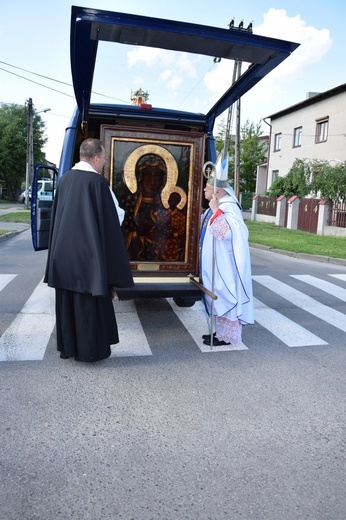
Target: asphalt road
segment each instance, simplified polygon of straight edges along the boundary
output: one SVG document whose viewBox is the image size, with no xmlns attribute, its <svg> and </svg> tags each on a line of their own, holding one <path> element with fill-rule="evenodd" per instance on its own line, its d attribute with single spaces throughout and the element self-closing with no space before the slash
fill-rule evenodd
<svg viewBox="0 0 346 520">
<path fill-rule="evenodd" d="M 0 353 L 1 393 L 0 518 L 4 520 L 182 520 L 302 520 L 344 520 L 346 508 L 345 487 L 345 443 L 346 275 L 346 267 L 301 260 L 253 249 L 252 257 L 256 306 L 256 325 L 245 329 L 242 349 L 203 351 L 200 335 L 206 331 L 201 308 L 177 309 L 169 300 L 120 302 L 115 305 L 121 340 L 109 359 L 92 365 L 61 359 L 57 355 L 51 295 L 40 285 L 47 253 L 32 251 L 28 230 L 0 244 Z"/>
</svg>

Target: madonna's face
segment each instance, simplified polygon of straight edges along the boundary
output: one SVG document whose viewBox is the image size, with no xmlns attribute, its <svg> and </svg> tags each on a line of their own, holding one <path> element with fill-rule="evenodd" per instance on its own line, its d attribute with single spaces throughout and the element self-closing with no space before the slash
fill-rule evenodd
<svg viewBox="0 0 346 520">
<path fill-rule="evenodd" d="M 142 195 L 145 197 L 152 197 L 159 193 L 164 185 L 165 178 L 163 172 L 157 168 L 146 168 L 142 173 Z"/>
</svg>

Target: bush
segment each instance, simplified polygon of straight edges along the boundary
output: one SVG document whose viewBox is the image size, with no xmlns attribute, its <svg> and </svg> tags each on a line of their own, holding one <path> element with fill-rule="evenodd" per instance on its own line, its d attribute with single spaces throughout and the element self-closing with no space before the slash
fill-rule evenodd
<svg viewBox="0 0 346 520">
<path fill-rule="evenodd" d="M 286 177 L 278 177 L 273 183 L 268 191 L 268 195 L 275 197 L 282 195 L 284 195 L 289 198 L 295 195 L 301 198 L 305 197 L 311 192 L 310 184 L 311 172 L 312 172 L 310 163 L 300 159 L 296 159 Z"/>
</svg>

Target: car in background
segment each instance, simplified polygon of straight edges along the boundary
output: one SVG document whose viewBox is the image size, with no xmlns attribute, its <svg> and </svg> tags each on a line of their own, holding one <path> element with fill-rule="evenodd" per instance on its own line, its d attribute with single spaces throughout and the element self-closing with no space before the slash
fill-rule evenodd
<svg viewBox="0 0 346 520">
<path fill-rule="evenodd" d="M 50 202 L 53 198 L 53 181 L 50 179 L 39 179 L 37 185 L 37 197 L 41 200 L 50 200 Z M 25 204 L 26 202 L 26 190 L 24 190 L 20 195 L 18 199 L 18 202 Z M 31 186 L 30 186 L 28 191 L 29 195 L 29 201 L 31 201 Z"/>
<path fill-rule="evenodd" d="M 20 194 L 18 198 L 18 202 L 22 204 L 26 204 L 25 203 L 26 190 L 23 190 Z"/>
<path fill-rule="evenodd" d="M 43 179 L 38 181 L 37 186 L 37 197 L 41 200 L 52 200 L 53 198 L 53 181 L 50 179 Z M 29 190 L 29 200 L 31 200 L 31 187 Z"/>
</svg>

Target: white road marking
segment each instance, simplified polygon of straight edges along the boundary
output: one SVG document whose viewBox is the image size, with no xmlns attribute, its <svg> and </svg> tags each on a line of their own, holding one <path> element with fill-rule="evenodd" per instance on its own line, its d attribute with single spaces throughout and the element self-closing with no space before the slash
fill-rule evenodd
<svg viewBox="0 0 346 520">
<path fill-rule="evenodd" d="M 254 297 L 255 321 L 274 335 L 289 347 L 299 347 L 317 345 L 327 345 L 327 343 L 306 329 L 263 303 L 255 298 Z"/>
<path fill-rule="evenodd" d="M 55 325 L 54 302 L 54 291 L 41 281 L 23 307 L 21 311 L 6 330 L 0 339 L 0 361 L 15 361 L 42 360 L 44 356 L 46 348 Z"/>
<path fill-rule="evenodd" d="M 41 281 L 16 317 L 0 338 L 0 361 L 15 361 L 42 360 L 55 325 L 55 312 L 54 291 Z M 139 319 L 134 301 L 113 302 L 118 324 L 120 343 L 112 346 L 112 357 L 147 356 L 152 354 L 145 332 Z M 255 298 L 255 321 L 290 347 L 297 347 L 329 344 L 312 333 Z M 253 276 L 254 280 L 285 299 L 320 319 L 346 332 L 345 314 L 320 303 L 303 293 L 269 276 Z M 245 345 L 212 347 L 203 344 L 202 334 L 208 332 L 209 326 L 204 307 L 202 302 L 198 302 L 191 308 L 179 308 L 170 297 L 166 299 L 183 325 L 188 330 L 201 352 L 205 353 L 248 349 Z M 308 275 L 290 275 L 294 278 L 332 294 L 341 300 L 346 301 L 346 290 L 333 284 Z M 14 274 L 1 274 L 0 279 L 0 292 L 18 275 Z M 330 276 L 346 281 L 346 274 L 335 274 Z"/>
<path fill-rule="evenodd" d="M 331 274 L 328 276 L 334 277 L 343 281 L 346 281 L 346 274 Z"/>
<path fill-rule="evenodd" d="M 193 307 L 183 308 L 185 307 L 178 307 L 175 303 L 172 298 L 166 298 L 173 310 L 195 341 L 199 349 L 204 353 L 227 351 L 247 350 L 247 347 L 243 343 L 238 346 L 229 345 L 219 346 L 213 346 L 212 350 L 210 346 L 203 344 L 202 334 L 207 334 L 209 329 L 209 325 L 206 317 L 206 313 L 202 302 L 196 302 Z"/>
<path fill-rule="evenodd" d="M 17 274 L 0 274 L 0 291 L 17 276 Z"/>
<path fill-rule="evenodd" d="M 264 275 L 259 276 L 253 276 L 253 280 L 259 283 L 284 299 L 290 302 L 294 305 L 301 308 L 305 311 L 326 322 L 342 331 L 346 332 L 346 318 L 344 314 L 332 308 L 322 304 L 301 292 L 278 280 L 270 276 Z"/>
<path fill-rule="evenodd" d="M 292 277 L 301 281 L 317 288 L 345 302 L 346 302 L 346 289 L 340 287 L 332 283 L 318 278 L 310 275 L 289 275 Z"/>
<path fill-rule="evenodd" d="M 119 343 L 111 347 L 112 352 L 110 357 L 150 356 L 152 353 L 142 326 L 137 313 L 134 301 L 115 301 L 114 306 L 117 321 L 119 336 Z"/>
</svg>

